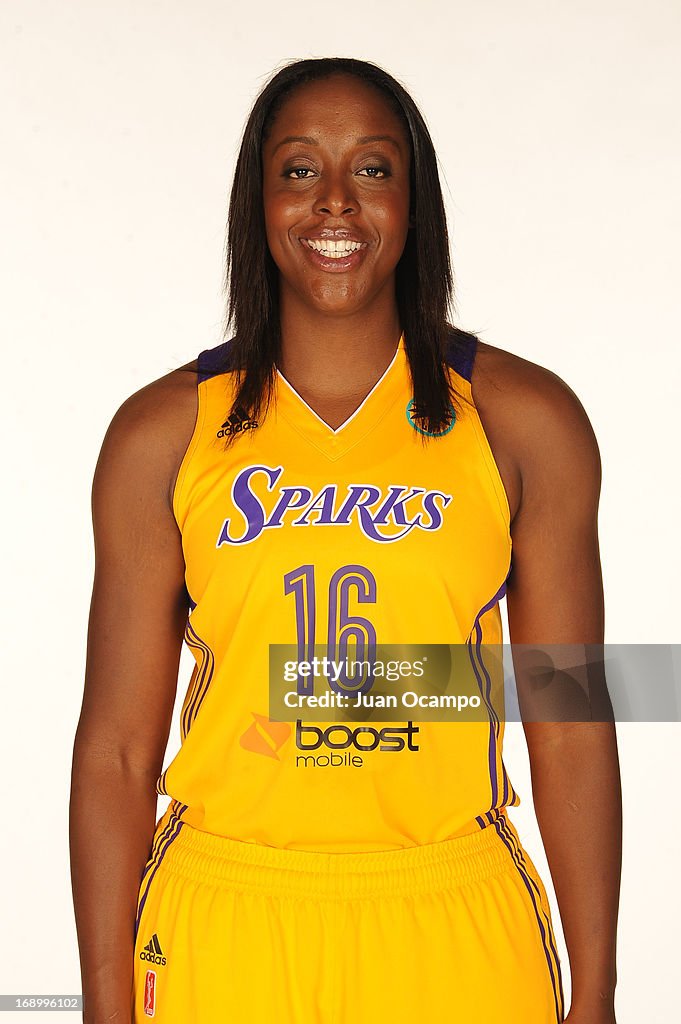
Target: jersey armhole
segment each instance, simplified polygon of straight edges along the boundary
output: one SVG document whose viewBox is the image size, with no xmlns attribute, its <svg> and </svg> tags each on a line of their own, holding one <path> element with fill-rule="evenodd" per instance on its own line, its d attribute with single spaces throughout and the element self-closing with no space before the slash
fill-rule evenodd
<svg viewBox="0 0 681 1024">
<path fill-rule="evenodd" d="M 179 467 L 173 491 L 172 506 L 174 516 L 181 532 L 184 524 L 184 518 L 181 500 L 188 469 L 199 442 L 203 429 L 206 413 L 206 396 L 205 391 L 207 384 L 203 381 L 199 380 L 197 375 L 197 411 L 193 431 Z"/>
<path fill-rule="evenodd" d="M 476 336 L 469 335 L 464 339 L 465 343 L 450 359 L 450 365 L 457 377 L 464 397 L 471 410 L 474 431 L 498 504 L 509 545 L 511 545 L 511 520 L 510 505 L 500 472 L 480 416 L 473 392 L 473 371 L 478 349 Z"/>
<path fill-rule="evenodd" d="M 497 500 L 510 547 L 512 542 L 511 537 L 511 520 L 510 505 L 505 487 L 494 455 L 472 394 L 472 388 L 469 384 L 471 398 L 472 416 L 473 426 L 481 453 Z"/>
</svg>

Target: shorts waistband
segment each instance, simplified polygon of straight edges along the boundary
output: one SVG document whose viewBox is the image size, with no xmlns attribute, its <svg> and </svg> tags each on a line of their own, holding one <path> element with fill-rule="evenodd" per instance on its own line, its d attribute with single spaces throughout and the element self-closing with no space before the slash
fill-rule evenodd
<svg viewBox="0 0 681 1024">
<path fill-rule="evenodd" d="M 184 822 L 158 857 L 167 871 L 195 881 L 203 881 L 222 887 L 280 895 L 340 898 L 407 894 L 449 888 L 485 879 L 513 867 L 509 852 L 493 823 L 474 833 L 434 843 L 384 851 L 358 852 L 328 852 L 295 850 L 242 841 L 200 831 Z"/>
</svg>

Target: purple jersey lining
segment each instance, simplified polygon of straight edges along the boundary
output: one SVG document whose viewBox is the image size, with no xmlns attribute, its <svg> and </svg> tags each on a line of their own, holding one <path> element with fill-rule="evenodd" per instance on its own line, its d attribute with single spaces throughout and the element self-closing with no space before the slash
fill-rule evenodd
<svg viewBox="0 0 681 1024">
<path fill-rule="evenodd" d="M 472 371 L 477 349 L 477 339 L 472 334 L 463 336 L 453 336 L 450 340 L 447 347 L 447 362 L 458 374 L 470 383 L 472 379 Z"/>
<path fill-rule="evenodd" d="M 212 348 L 204 350 L 198 355 L 198 384 L 227 370 L 227 356 L 230 343 L 230 339 Z"/>
</svg>

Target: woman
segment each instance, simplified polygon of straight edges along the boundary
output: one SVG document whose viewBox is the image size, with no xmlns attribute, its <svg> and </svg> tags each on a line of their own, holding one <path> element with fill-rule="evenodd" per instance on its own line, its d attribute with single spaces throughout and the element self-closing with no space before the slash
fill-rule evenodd
<svg viewBox="0 0 681 1024">
<path fill-rule="evenodd" d="M 445 219 L 435 156 L 426 126 L 406 90 L 374 64 L 336 58 L 295 62 L 279 71 L 260 93 L 248 120 L 236 169 L 229 218 L 228 273 L 233 337 L 131 396 L 116 413 L 102 447 L 92 492 L 96 559 L 84 702 L 75 745 L 71 815 L 72 869 L 86 1020 L 341 1022 L 395 1020 L 613 1024 L 621 800 L 613 723 L 525 722 L 536 807 L 563 921 L 572 975 L 572 1004 L 565 1018 L 563 983 L 546 891 L 505 810 L 519 801 L 502 762 L 503 725 L 493 698 L 494 671 L 485 648 L 501 641 L 499 600 L 506 595 L 514 644 L 599 645 L 604 635 L 596 518 L 600 480 L 599 454 L 587 417 L 573 393 L 550 372 L 447 326 L 451 280 Z M 484 715 L 466 722 L 348 709 L 274 711 L 277 644 L 295 664 L 319 653 L 341 662 L 353 645 L 366 652 L 391 643 L 413 658 L 424 645 L 463 645 Z M 181 714 L 182 749 L 163 772 L 183 636 L 197 660 Z M 307 678 L 299 668 L 297 696 L 353 693 L 353 679 Z M 172 800 L 156 823 L 156 791 Z"/>
</svg>

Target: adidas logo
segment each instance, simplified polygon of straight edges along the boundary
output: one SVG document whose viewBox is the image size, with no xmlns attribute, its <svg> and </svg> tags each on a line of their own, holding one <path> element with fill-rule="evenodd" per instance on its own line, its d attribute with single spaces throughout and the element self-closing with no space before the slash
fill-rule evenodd
<svg viewBox="0 0 681 1024">
<path fill-rule="evenodd" d="M 138 955 L 141 960 L 161 965 L 166 965 L 167 961 L 163 954 L 157 934 L 155 932 L 153 936 Z"/>
<path fill-rule="evenodd" d="M 244 414 L 236 413 L 232 413 L 217 432 L 215 437 L 220 438 L 254 428 L 258 426 L 258 422 Z"/>
</svg>

